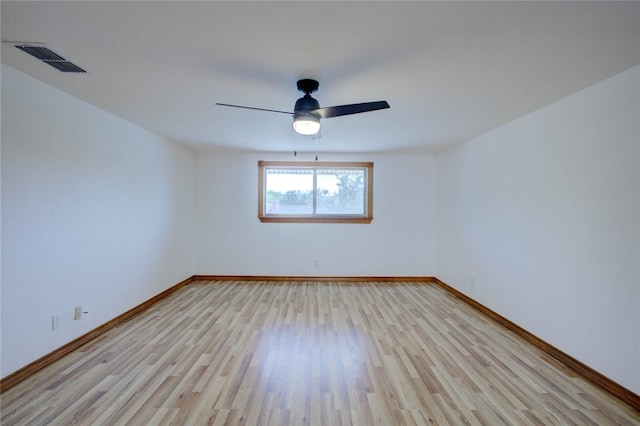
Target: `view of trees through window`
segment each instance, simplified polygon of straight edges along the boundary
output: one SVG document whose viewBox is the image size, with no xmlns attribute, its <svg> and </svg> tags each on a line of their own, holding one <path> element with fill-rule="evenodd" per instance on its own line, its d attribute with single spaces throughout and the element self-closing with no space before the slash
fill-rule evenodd
<svg viewBox="0 0 640 426">
<path fill-rule="evenodd" d="M 267 214 L 284 215 L 366 215 L 366 168 L 279 168 L 275 167 L 265 169 L 265 210 Z"/>
</svg>

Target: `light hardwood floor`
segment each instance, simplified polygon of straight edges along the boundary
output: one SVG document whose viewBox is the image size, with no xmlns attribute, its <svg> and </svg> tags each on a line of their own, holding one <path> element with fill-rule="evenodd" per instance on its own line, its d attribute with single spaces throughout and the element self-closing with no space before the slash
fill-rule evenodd
<svg viewBox="0 0 640 426">
<path fill-rule="evenodd" d="M 220 282 L 193 282 L 130 321 L 115 328 L 2 394 L 2 425 L 110 425 L 114 424 L 153 425 L 260 424 L 446 425 L 640 424 L 639 413 L 561 366 L 512 333 L 445 292 L 441 287 L 427 283 L 279 282 Z"/>
</svg>

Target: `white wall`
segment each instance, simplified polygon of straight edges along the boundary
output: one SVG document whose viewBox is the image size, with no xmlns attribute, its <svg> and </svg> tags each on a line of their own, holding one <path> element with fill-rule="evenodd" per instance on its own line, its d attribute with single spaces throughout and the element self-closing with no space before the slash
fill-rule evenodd
<svg viewBox="0 0 640 426">
<path fill-rule="evenodd" d="M 294 155 L 222 154 L 200 154 L 196 161 L 196 254 L 195 267 L 197 274 L 303 276 L 433 276 L 435 171 L 434 158 L 427 156 L 342 155 L 322 155 L 319 161 L 374 161 L 374 219 L 371 224 L 320 224 L 262 223 L 257 219 L 258 175 L 257 160 L 312 161 L 314 156 Z"/>
<path fill-rule="evenodd" d="M 636 393 L 640 391 L 640 65 L 437 156 L 436 276 L 536 335 Z"/>
<path fill-rule="evenodd" d="M 2 66 L 2 372 L 3 377 L 113 318 L 193 274 L 193 153 L 6 66 Z M 89 314 L 77 322 L 72 319 L 75 305 L 81 305 Z M 61 328 L 51 331 L 52 313 L 61 313 Z"/>
</svg>

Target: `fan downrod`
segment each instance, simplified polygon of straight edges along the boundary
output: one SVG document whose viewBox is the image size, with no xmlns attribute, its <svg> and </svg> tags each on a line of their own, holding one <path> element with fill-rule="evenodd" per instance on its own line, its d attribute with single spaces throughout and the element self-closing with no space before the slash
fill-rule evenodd
<svg viewBox="0 0 640 426">
<path fill-rule="evenodd" d="M 309 95 L 314 92 L 318 90 L 319 86 L 319 82 L 315 80 L 311 79 L 302 79 L 297 81 L 297 87 L 299 91 L 304 93 L 305 95 Z"/>
</svg>

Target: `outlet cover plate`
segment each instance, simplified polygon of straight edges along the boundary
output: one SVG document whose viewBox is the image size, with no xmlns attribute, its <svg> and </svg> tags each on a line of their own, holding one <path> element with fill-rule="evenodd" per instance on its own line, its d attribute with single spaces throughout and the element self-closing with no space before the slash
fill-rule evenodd
<svg viewBox="0 0 640 426">
<path fill-rule="evenodd" d="M 57 330 L 60 326 L 60 314 L 53 314 L 52 317 L 52 330 Z"/>
</svg>

